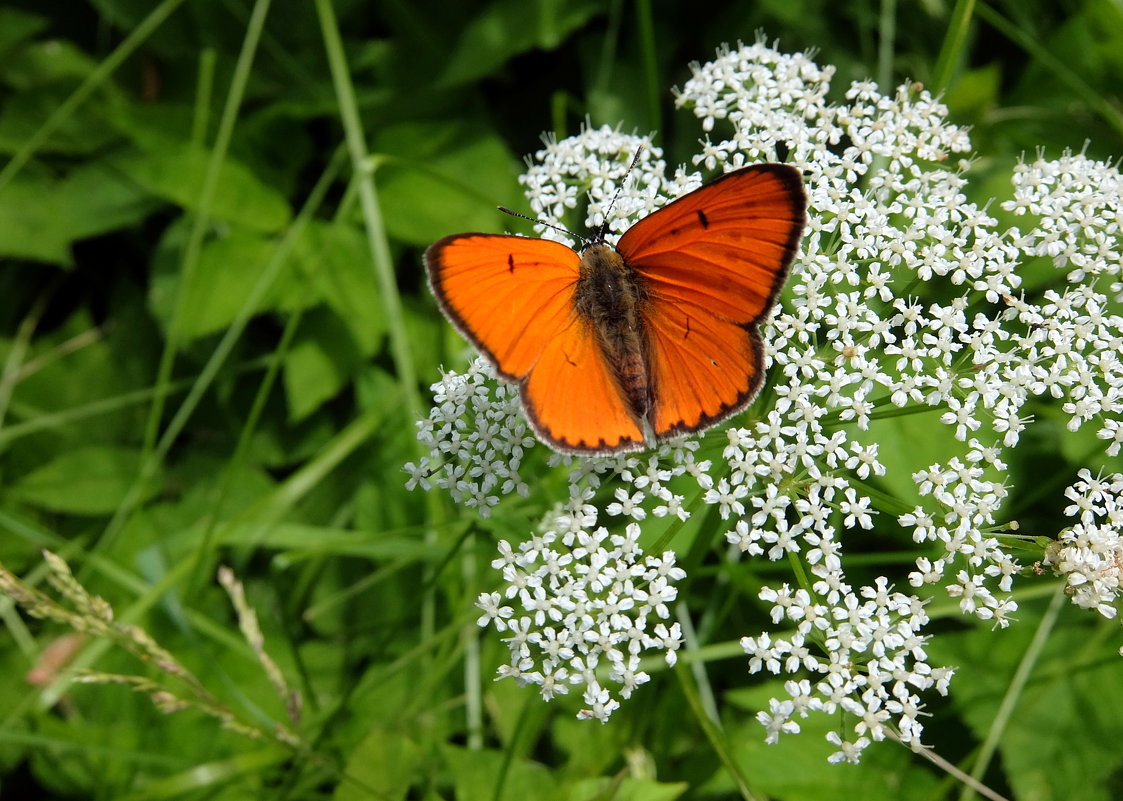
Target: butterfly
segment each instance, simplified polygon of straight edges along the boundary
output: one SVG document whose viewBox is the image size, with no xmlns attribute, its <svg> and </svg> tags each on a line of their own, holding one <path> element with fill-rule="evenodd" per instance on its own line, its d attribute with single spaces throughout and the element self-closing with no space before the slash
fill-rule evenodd
<svg viewBox="0 0 1123 801">
<path fill-rule="evenodd" d="M 559 242 L 520 236 L 468 233 L 444 237 L 428 248 L 424 256 L 432 291 L 447 318 L 493 365 L 501 378 L 518 384 L 524 413 L 537 436 L 556 451 L 586 455 L 619 453 L 647 448 L 662 440 L 706 429 L 747 407 L 763 383 L 763 347 L 758 325 L 769 313 L 786 278 L 803 231 L 807 203 L 799 170 L 785 164 L 758 164 L 731 171 L 637 221 L 613 245 L 606 241 L 604 225 L 576 251 Z"/>
</svg>

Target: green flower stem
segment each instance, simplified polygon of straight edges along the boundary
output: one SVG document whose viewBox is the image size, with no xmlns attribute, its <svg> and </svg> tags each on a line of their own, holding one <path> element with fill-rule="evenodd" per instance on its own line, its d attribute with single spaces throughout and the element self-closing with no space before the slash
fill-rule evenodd
<svg viewBox="0 0 1123 801">
<path fill-rule="evenodd" d="M 883 91 L 887 91 L 895 84 L 893 76 L 897 4 L 896 0 L 881 0 L 880 7 L 881 8 L 878 35 L 878 68 L 877 72 L 878 82 Z"/>
<path fill-rule="evenodd" d="M 237 340 L 285 265 L 292 250 L 310 221 L 321 207 L 328 190 L 337 178 L 342 159 L 342 149 L 337 151 L 313 188 L 299 213 L 263 269 L 257 281 L 215 350 L 181 409 L 193 410 L 233 348 Z M 229 461 L 213 507 L 215 511 L 197 550 L 197 569 L 190 584 L 189 595 L 210 578 L 202 569 L 214 547 L 216 527 L 222 518 L 221 511 L 229 494 L 233 489 L 232 483 L 244 459 L 280 369 L 302 317 L 302 311 L 298 309 L 290 315 L 277 347 L 268 362 L 268 366 L 256 393 L 248 416 L 240 432 L 234 452 Z"/>
<path fill-rule="evenodd" d="M 186 288 L 190 286 L 195 272 L 210 217 L 210 212 L 218 187 L 219 173 L 229 149 L 238 115 L 248 83 L 254 58 L 271 0 L 257 0 L 234 71 L 195 212 L 185 247 L 172 315 L 170 320 L 158 370 L 156 385 L 158 391 L 148 418 L 144 437 L 145 450 L 150 456 L 145 461 L 138 484 L 143 484 L 154 471 L 160 460 L 153 452 L 165 403 L 164 388 L 169 382 L 179 343 L 181 321 L 187 296 Z"/>
<path fill-rule="evenodd" d="M 339 104 L 340 115 L 359 192 L 360 203 L 372 258 L 372 265 L 387 318 L 392 356 L 399 380 L 404 389 L 404 400 L 409 418 L 414 420 L 423 419 L 422 406 L 417 384 L 417 375 L 408 339 L 390 251 L 373 178 L 375 167 L 366 148 L 366 138 L 358 112 L 358 105 L 348 69 L 337 20 L 329 0 L 314 0 L 320 20 L 326 52 Z"/>
<path fill-rule="evenodd" d="M 157 391 L 155 387 L 147 387 L 56 412 L 46 413 L 13 403 L 12 409 L 29 418 L 23 422 L 0 429 L 0 449 L 17 440 L 35 433 L 76 424 L 85 420 L 148 402 L 155 396 Z M 258 358 L 236 365 L 232 372 L 237 375 L 258 371 L 268 366 L 269 358 Z M 170 382 L 164 390 L 171 396 L 189 390 L 195 381 L 193 377 Z"/>
<path fill-rule="evenodd" d="M 49 300 L 50 292 L 41 294 L 34 306 L 22 319 L 13 340 L 0 377 L 0 430 L 3 430 L 4 419 L 10 404 L 14 388 L 19 379 L 21 365 L 28 352 L 31 340 Z"/>
<path fill-rule="evenodd" d="M 1059 617 L 1061 608 L 1067 602 L 1063 583 L 1056 588 L 1049 606 L 1043 616 L 1032 641 L 1026 650 L 1013 676 L 985 739 L 977 753 L 974 766 L 971 771 L 971 777 L 981 783 L 1018 702 L 1041 655 L 1043 649 Z M 975 791 L 969 786 L 965 786 L 960 796 L 961 801 L 969 801 L 975 797 Z"/>
<path fill-rule="evenodd" d="M 210 113 L 214 84 L 215 70 L 217 62 L 217 55 L 214 48 L 206 48 L 200 53 L 197 81 L 198 89 L 195 94 L 195 103 L 192 118 L 191 143 L 201 146 L 205 145 L 207 131 L 209 127 Z"/>
<path fill-rule="evenodd" d="M 663 131 L 660 100 L 663 88 L 658 69 L 656 50 L 654 17 L 651 0 L 639 0 L 635 4 L 639 43 L 641 52 L 648 119 L 648 123 L 652 130 Z"/>
<path fill-rule="evenodd" d="M 403 314 L 394 270 L 373 176 L 376 165 L 367 152 L 366 139 L 336 17 L 330 0 L 314 0 L 322 31 L 326 53 L 338 100 L 341 121 L 350 153 L 372 260 L 372 266 L 384 306 L 389 333 L 391 353 L 395 366 L 405 412 L 409 421 L 423 420 L 425 416 L 418 386 L 418 380 Z M 427 570 L 422 579 L 427 589 L 420 598 L 420 633 L 423 640 L 431 637 L 436 629 L 436 603 L 430 575 Z M 425 541 L 431 547 L 437 544 L 437 530 L 446 518 L 443 500 L 437 498 L 435 493 L 426 493 L 426 515 L 432 525 L 426 530 Z M 424 450 L 420 442 L 412 443 L 419 458 Z M 469 731 L 480 726 L 480 720 L 468 720 Z M 469 669 L 464 681 L 470 681 L 473 672 Z M 473 648 L 478 640 L 470 640 L 466 645 Z M 475 705 L 469 707 L 469 712 L 479 712 Z"/>
<path fill-rule="evenodd" d="M 941 93 L 947 90 L 956 67 L 961 59 L 975 7 L 975 0 L 957 0 L 953 10 L 951 19 L 933 71 L 930 88 L 935 93 Z"/>
<path fill-rule="evenodd" d="M 729 777 L 736 786 L 740 797 L 748 801 L 755 801 L 758 797 L 750 789 L 747 779 L 737 762 L 723 732 L 707 715 L 697 688 L 692 680 L 693 674 L 689 667 L 681 662 L 674 671 L 696 721 L 706 736 L 711 746 L 728 773 Z"/>
</svg>

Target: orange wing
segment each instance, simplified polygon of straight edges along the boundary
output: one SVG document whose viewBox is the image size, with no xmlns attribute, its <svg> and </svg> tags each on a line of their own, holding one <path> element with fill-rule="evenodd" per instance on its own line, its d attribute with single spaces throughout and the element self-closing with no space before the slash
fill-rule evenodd
<svg viewBox="0 0 1123 801">
<path fill-rule="evenodd" d="M 443 238 L 426 250 L 425 259 L 433 292 L 446 316 L 493 364 L 504 379 L 519 382 L 521 399 L 528 418 L 539 437 L 559 450 L 583 453 L 606 453 L 643 447 L 641 425 L 631 417 L 589 325 L 575 312 L 573 297 L 580 266 L 579 254 L 562 244 L 541 239 L 483 234 L 464 234 Z"/>
<path fill-rule="evenodd" d="M 732 323 L 689 304 L 679 304 L 657 301 L 651 305 L 647 314 L 650 379 L 656 390 L 651 422 L 657 440 L 704 429 L 742 410 L 753 400 L 763 380 L 763 347 L 760 335 L 755 326 L 747 327 Z"/>
<path fill-rule="evenodd" d="M 734 323 L 754 324 L 767 314 L 784 282 L 801 237 L 806 213 L 806 200 L 799 171 L 788 165 L 760 164 L 730 172 L 639 221 L 622 236 L 616 247 L 627 263 L 646 279 L 655 297 L 673 302 L 687 302 Z"/>
<path fill-rule="evenodd" d="M 510 381 L 518 381 L 527 376 L 551 340 L 569 325 L 573 316 L 572 298 L 579 268 L 579 254 L 561 243 L 533 238 L 472 233 L 450 236 L 439 240 L 426 250 L 425 259 L 433 292 L 446 316 L 475 347 L 492 362 L 501 376 Z"/>
<path fill-rule="evenodd" d="M 806 201 L 799 172 L 790 166 L 763 163 L 731 172 L 641 220 L 624 234 L 617 247 L 627 263 L 645 278 L 650 297 L 645 316 L 649 334 L 651 380 L 656 392 L 651 424 L 658 440 L 706 428 L 740 411 L 753 399 L 763 380 L 763 345 L 756 325 L 772 308 L 796 252 L 805 219 Z"/>
<path fill-rule="evenodd" d="M 638 449 L 645 446 L 641 425 L 629 412 L 615 378 L 609 368 L 592 327 L 586 320 L 574 315 L 572 323 L 559 335 L 553 338 L 530 373 L 521 383 L 521 396 L 527 416 L 539 436 L 559 451 L 585 454 L 604 454 Z"/>
</svg>

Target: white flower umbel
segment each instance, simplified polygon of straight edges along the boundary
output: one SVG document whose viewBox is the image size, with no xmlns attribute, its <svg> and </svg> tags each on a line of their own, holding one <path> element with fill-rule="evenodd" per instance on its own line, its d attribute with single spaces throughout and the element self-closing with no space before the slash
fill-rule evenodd
<svg viewBox="0 0 1123 801">
<path fill-rule="evenodd" d="M 524 451 L 537 443 L 525 421 L 520 415 L 518 390 L 512 385 L 497 382 L 494 370 L 484 359 L 478 358 L 466 374 L 448 373 L 431 388 L 434 394 L 434 406 L 430 418 L 418 422 L 418 438 L 431 452 L 431 456 L 422 458 L 419 463 L 408 463 L 403 467 L 410 476 L 406 488 L 413 490 L 417 485 L 428 491 L 433 485 L 448 490 L 455 501 L 469 508 L 475 508 L 486 518 L 500 497 L 516 493 L 525 497 L 529 490 L 519 473 Z"/>
<path fill-rule="evenodd" d="M 926 690 L 946 695 L 953 670 L 928 662 L 925 603 L 905 587 L 935 589 L 957 600 L 961 611 L 999 628 L 1009 625 L 1017 606 L 1008 597 L 1020 567 L 1003 543 L 1013 525 L 1001 516 L 1008 478 L 1006 462 L 1040 401 L 1057 404 L 1072 431 L 1090 423 L 1113 456 L 1123 443 L 1123 320 L 1112 305 L 1120 291 L 1120 175 L 1114 167 L 1073 155 L 1018 166 L 1008 212 L 1026 217 L 1026 229 L 1002 229 L 986 207 L 967 198 L 969 136 L 921 86 L 909 84 L 887 94 L 871 83 L 852 83 L 841 105 L 827 102 L 833 71 L 802 54 L 781 54 L 758 40 L 699 66 L 675 97 L 700 120 L 705 136 L 693 165 L 714 173 L 761 161 L 786 161 L 803 170 L 809 200 L 808 227 L 780 305 L 763 329 L 770 381 L 760 399 L 715 441 L 725 445 L 696 460 L 698 441 L 664 445 L 648 453 L 586 459 L 550 454 L 547 465 L 570 470 L 569 495 L 526 543 L 500 546 L 503 588 L 480 597 L 481 621 L 507 633 L 512 662 L 500 673 L 537 684 L 545 697 L 579 686 L 585 694 L 584 716 L 603 720 L 645 677 L 632 657 L 650 648 L 674 656 L 680 633 L 664 621 L 680 574 L 672 553 L 646 556 L 635 543 L 646 527 L 714 510 L 743 568 L 762 558 L 796 565 L 789 582 L 760 591 L 780 632 L 749 632 L 741 639 L 751 669 L 789 676 L 787 694 L 759 715 L 769 741 L 799 729 L 798 720 L 818 711 L 838 720 L 832 761 L 857 761 L 865 747 L 890 735 L 919 747 Z M 420 431 L 433 456 L 410 469 L 412 484 L 444 486 L 485 514 L 528 481 L 518 474 L 530 439 L 512 390 L 479 389 L 483 367 L 447 377 L 435 389 L 438 403 Z M 647 145 L 608 222 L 613 232 L 702 183 L 701 174 L 679 167 L 670 178 L 660 150 L 643 139 L 602 127 L 546 145 L 523 176 L 531 208 L 546 221 L 574 227 L 564 216 L 586 200 L 586 224 L 597 227 L 640 142 Z M 878 437 L 884 423 L 915 412 L 937 416 L 950 456 L 939 463 L 914 463 L 907 497 L 889 497 Z M 865 532 L 904 527 L 918 550 L 914 570 L 854 582 L 847 576 L 847 552 L 861 550 Z M 1109 603 L 1110 530 L 1117 532 L 1119 512 L 1098 499 L 1096 523 L 1081 519 L 1077 549 L 1096 536 L 1102 562 L 1068 555 L 1070 582 L 1096 585 L 1078 598 L 1097 608 Z M 1029 266 L 1056 271 L 1048 290 L 1022 291 L 1022 275 Z"/>
<path fill-rule="evenodd" d="M 645 556 L 638 545 L 639 525 L 626 524 L 621 535 L 611 535 L 605 527 L 588 530 L 572 526 L 572 516 L 564 514 L 553 517 L 555 526 L 537 534 L 513 551 L 504 541 L 492 566 L 502 573 L 506 593 L 483 593 L 476 604 L 484 613 L 478 622 L 509 634 L 505 639 L 511 651 L 511 662 L 499 671 L 501 677 L 513 677 L 521 684 L 536 684 L 544 700 L 568 692 L 570 686 L 581 685 L 587 706 L 578 716 L 606 721 L 619 704 L 614 694 L 626 699 L 651 677 L 640 669 L 640 655 L 647 650 L 663 651 L 668 664 L 674 665 L 681 638 L 678 622 L 668 626 L 669 606 L 678 596 L 673 583 L 685 575 L 669 551 L 659 557 Z M 518 607 L 502 605 L 505 600 Z"/>
<path fill-rule="evenodd" d="M 1077 606 L 1095 610 L 1108 619 L 1116 618 L 1123 585 L 1123 474 L 1114 474 L 1105 478 L 1093 478 L 1089 470 L 1082 469 L 1077 482 L 1066 490 L 1066 495 L 1073 503 L 1065 509 L 1065 514 L 1079 520 L 1047 549 L 1045 562 L 1066 579 L 1066 591 Z"/>
</svg>

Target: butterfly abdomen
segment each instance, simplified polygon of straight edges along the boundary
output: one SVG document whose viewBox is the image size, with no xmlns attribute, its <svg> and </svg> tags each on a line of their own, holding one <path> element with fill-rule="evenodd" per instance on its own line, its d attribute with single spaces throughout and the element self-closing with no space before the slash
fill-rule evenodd
<svg viewBox="0 0 1123 801">
<path fill-rule="evenodd" d="M 638 420 L 646 419 L 651 408 L 653 393 L 648 362 L 648 346 L 643 318 L 644 309 L 648 301 L 648 293 L 643 278 L 627 265 L 615 249 L 605 243 L 597 243 L 585 248 L 581 255 L 580 274 L 574 297 L 575 310 L 591 328 L 633 417 Z"/>
</svg>

